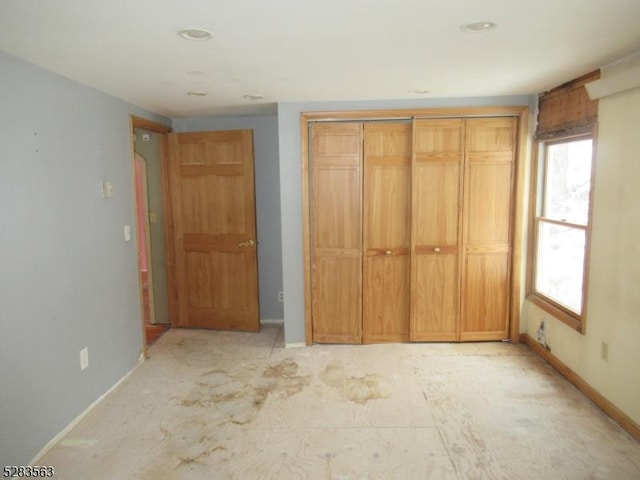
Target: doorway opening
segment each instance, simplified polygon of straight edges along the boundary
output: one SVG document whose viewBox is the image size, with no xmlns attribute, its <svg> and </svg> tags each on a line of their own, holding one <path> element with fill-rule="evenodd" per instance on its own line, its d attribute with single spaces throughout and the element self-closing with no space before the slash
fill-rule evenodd
<svg viewBox="0 0 640 480">
<path fill-rule="evenodd" d="M 141 308 L 141 322 L 143 334 L 143 352 L 147 357 L 147 348 L 171 327 L 172 321 L 173 292 L 172 271 L 173 261 L 171 234 L 171 212 L 168 194 L 166 146 L 166 134 L 171 130 L 167 127 L 135 117 L 131 117 L 131 137 L 133 188 L 135 211 L 138 261 L 139 292 Z"/>
</svg>

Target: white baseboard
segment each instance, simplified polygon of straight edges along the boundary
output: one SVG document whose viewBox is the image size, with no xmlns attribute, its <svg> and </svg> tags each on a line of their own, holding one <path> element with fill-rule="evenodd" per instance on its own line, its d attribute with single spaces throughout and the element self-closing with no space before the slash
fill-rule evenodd
<svg viewBox="0 0 640 480">
<path fill-rule="evenodd" d="M 261 325 L 282 325 L 284 324 L 284 320 L 282 319 L 261 319 L 260 322 Z"/>
<path fill-rule="evenodd" d="M 303 348 L 307 346 L 306 343 L 302 342 L 294 342 L 290 343 L 287 343 L 285 344 L 285 348 Z"/>
<path fill-rule="evenodd" d="M 98 398 L 73 420 L 41 449 L 29 463 L 28 465 L 37 465 L 40 459 L 55 445 L 66 435 L 83 419 L 108 395 L 130 376 L 138 366 L 144 359 L 141 354 L 141 358 L 135 366 L 108 390 Z"/>
</svg>

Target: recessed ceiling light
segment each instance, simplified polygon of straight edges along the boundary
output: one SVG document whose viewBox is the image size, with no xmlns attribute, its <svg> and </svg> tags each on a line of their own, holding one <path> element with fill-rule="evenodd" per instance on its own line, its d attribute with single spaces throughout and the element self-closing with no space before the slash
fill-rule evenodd
<svg viewBox="0 0 640 480">
<path fill-rule="evenodd" d="M 497 27 L 497 25 L 495 22 L 487 21 L 478 21 L 480 22 L 475 22 L 463 25 L 461 28 L 462 31 L 468 33 L 479 33 L 488 31 L 493 29 Z"/>
<path fill-rule="evenodd" d="M 264 96 L 259 94 L 247 94 L 243 95 L 243 98 L 249 100 L 259 100 L 264 99 Z"/>
<path fill-rule="evenodd" d="M 198 41 L 208 40 L 208 39 L 212 38 L 212 33 L 206 30 L 202 29 L 192 28 L 194 29 L 185 29 L 178 31 L 178 35 L 185 39 L 189 40 Z"/>
<path fill-rule="evenodd" d="M 412 89 L 414 90 L 409 90 L 408 93 L 417 94 L 425 94 L 429 93 L 429 90 L 423 89 Z"/>
<path fill-rule="evenodd" d="M 197 91 L 190 91 L 185 93 L 189 96 L 198 96 L 200 97 L 208 95 L 208 93 L 207 92 Z"/>
</svg>

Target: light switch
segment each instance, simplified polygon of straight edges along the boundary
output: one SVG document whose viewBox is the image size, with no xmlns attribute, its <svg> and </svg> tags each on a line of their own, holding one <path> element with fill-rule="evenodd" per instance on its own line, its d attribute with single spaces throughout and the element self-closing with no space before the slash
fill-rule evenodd
<svg viewBox="0 0 640 480">
<path fill-rule="evenodd" d="M 124 228 L 124 238 L 125 242 L 130 242 L 131 240 L 131 226 L 129 225 L 125 225 Z"/>
<path fill-rule="evenodd" d="M 102 188 L 103 198 L 108 198 L 113 197 L 114 193 L 114 188 L 112 183 L 108 181 L 103 181 Z"/>
</svg>

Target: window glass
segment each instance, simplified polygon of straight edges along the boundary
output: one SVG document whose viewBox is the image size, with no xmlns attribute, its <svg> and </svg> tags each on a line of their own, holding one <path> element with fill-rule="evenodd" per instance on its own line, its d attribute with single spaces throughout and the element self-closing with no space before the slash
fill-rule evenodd
<svg viewBox="0 0 640 480">
<path fill-rule="evenodd" d="M 589 206 L 589 198 L 591 175 L 592 139 L 551 144 L 547 146 L 545 181 L 545 191 L 542 216 L 548 218 L 583 225 L 588 224 Z"/>
<path fill-rule="evenodd" d="M 538 225 L 536 282 L 535 287 L 538 292 L 566 307 L 577 314 L 581 314 L 583 283 L 583 274 L 585 250 L 585 229 L 578 228 L 540 221 Z"/>
</svg>

